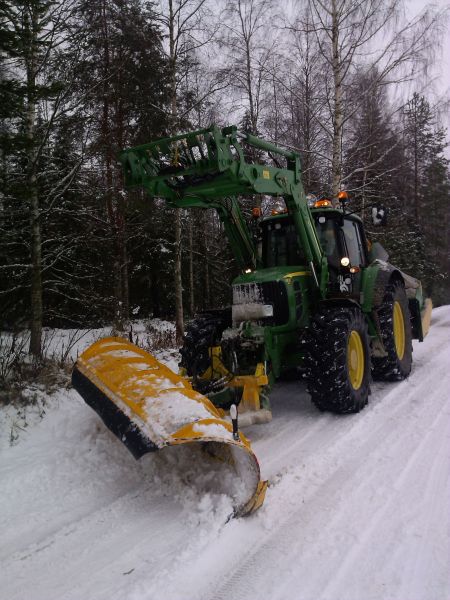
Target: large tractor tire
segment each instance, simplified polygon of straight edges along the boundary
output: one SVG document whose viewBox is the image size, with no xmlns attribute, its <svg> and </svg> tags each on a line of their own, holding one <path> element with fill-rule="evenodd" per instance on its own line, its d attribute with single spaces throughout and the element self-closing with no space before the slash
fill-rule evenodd
<svg viewBox="0 0 450 600">
<path fill-rule="evenodd" d="M 190 321 L 186 329 L 183 342 L 183 346 L 180 350 L 181 358 L 180 367 L 184 369 L 189 377 L 197 378 L 207 371 L 211 361 L 209 352 L 209 348 L 218 345 L 225 329 L 231 326 L 231 309 L 224 309 L 222 310 L 216 310 L 200 314 Z"/>
<path fill-rule="evenodd" d="M 373 368 L 372 372 L 374 379 L 392 381 L 404 379 L 410 374 L 412 363 L 412 337 L 409 307 L 404 287 L 400 281 L 396 281 L 387 285 L 382 305 L 378 312 L 382 340 L 387 353 L 387 357 L 373 357 L 372 362 Z"/>
<path fill-rule="evenodd" d="M 341 414 L 358 412 L 367 404 L 370 386 L 370 358 L 367 325 L 362 313 L 357 307 L 334 307 L 322 309 L 313 319 L 306 338 L 306 354 L 305 359 L 309 392 L 313 402 L 320 410 Z"/>
</svg>

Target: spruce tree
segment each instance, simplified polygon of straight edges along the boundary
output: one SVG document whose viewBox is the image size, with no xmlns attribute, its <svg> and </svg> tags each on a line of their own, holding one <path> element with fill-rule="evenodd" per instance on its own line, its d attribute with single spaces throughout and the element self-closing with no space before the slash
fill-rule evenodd
<svg viewBox="0 0 450 600">
<path fill-rule="evenodd" d="M 9 275 L 3 286 L 1 292 L 8 306 L 13 306 L 16 298 L 22 300 L 24 291 L 28 289 L 29 299 L 29 321 L 31 333 L 30 344 L 30 353 L 36 357 L 40 356 L 44 313 L 43 298 L 43 244 L 42 231 L 43 204 L 42 183 L 46 181 L 44 151 L 52 132 L 64 84 L 56 78 L 47 76 L 57 55 L 70 12 L 69 4 L 63 0 L 58 2 L 47 0 L 24 0 L 20 2 L 5 0 L 1 5 L 2 82 L 1 93 L 9 108 L 7 129 L 3 136 L 3 167 L 7 206 L 5 210 L 3 227 L 8 231 L 8 237 L 3 242 L 6 248 L 6 255 L 0 268 Z"/>
<path fill-rule="evenodd" d="M 134 255 L 141 265 L 136 247 L 145 253 L 144 246 L 157 236 L 151 233 L 146 240 L 138 234 L 149 230 L 143 220 L 149 217 L 147 211 L 137 210 L 133 199 L 140 198 L 141 194 L 124 192 L 121 169 L 117 160 L 118 151 L 126 147 L 146 142 L 164 135 L 167 129 L 167 98 L 168 66 L 162 50 L 162 39 L 151 4 L 143 5 L 136 0 L 121 1 L 103 0 L 99 3 L 81 2 L 78 22 L 85 32 L 83 53 L 76 70 L 80 96 L 85 97 L 85 116 L 89 138 L 87 157 L 83 170 L 90 180 L 89 205 L 96 201 L 102 212 L 101 227 L 103 231 L 102 254 L 94 259 L 94 265 L 103 262 L 103 278 L 98 282 L 111 307 L 105 316 L 114 318 L 116 329 L 124 329 L 130 314 L 130 306 L 135 307 L 142 303 L 132 297 L 141 287 L 130 281 L 129 266 Z M 144 281 L 139 273 L 138 280 Z"/>
</svg>

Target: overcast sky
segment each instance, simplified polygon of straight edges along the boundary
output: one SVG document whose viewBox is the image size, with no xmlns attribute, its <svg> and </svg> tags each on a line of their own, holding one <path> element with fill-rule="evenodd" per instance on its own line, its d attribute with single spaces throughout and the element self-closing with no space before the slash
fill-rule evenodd
<svg viewBox="0 0 450 600">
<path fill-rule="evenodd" d="M 432 88 L 436 99 L 444 100 L 445 98 L 450 99 L 450 25 L 449 19 L 443 25 L 445 28 L 442 39 L 442 50 L 436 57 L 434 63 Z M 450 4 L 449 0 L 434 0 L 430 3 L 423 0 L 406 0 L 406 4 L 412 12 L 407 16 L 411 18 L 416 15 L 420 14 L 426 7 L 431 5 L 441 10 L 447 8 L 449 11 L 449 17 L 450 19 Z M 450 126 L 450 119 L 447 112 L 446 126 Z"/>
<path fill-rule="evenodd" d="M 442 92 L 450 92 L 450 27 L 448 19 L 447 21 L 444 36 L 443 35 L 442 53 L 442 57 L 436 57 L 436 66 L 435 64 L 436 76 L 440 78 L 436 81 L 438 89 Z M 406 0 L 406 5 L 410 7 L 411 11 L 410 17 L 420 14 L 427 6 L 433 6 L 441 10 L 447 8 L 450 12 L 450 4 L 449 0 L 434 0 L 431 2 L 426 2 L 423 0 Z"/>
</svg>

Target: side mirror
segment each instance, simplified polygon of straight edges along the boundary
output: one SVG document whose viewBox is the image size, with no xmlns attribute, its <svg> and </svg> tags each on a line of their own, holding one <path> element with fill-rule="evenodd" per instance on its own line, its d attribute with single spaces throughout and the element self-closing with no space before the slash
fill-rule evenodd
<svg viewBox="0 0 450 600">
<path fill-rule="evenodd" d="M 374 226 L 387 226 L 387 218 L 388 210 L 382 205 L 377 205 L 372 207 L 372 222 Z"/>
</svg>

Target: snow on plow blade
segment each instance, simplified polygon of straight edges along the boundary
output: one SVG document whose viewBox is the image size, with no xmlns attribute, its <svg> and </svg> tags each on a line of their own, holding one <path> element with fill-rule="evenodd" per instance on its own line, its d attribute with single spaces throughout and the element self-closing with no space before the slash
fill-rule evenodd
<svg viewBox="0 0 450 600">
<path fill-rule="evenodd" d="M 201 461 L 201 469 L 210 469 L 215 473 L 214 478 L 228 494 L 227 485 L 233 488 L 234 515 L 241 516 L 251 513 L 262 505 L 268 482 L 261 481 L 259 465 L 248 441 L 241 432 L 238 440 L 233 439 L 232 427 L 206 397 L 193 390 L 189 382 L 159 362 L 150 354 L 122 338 L 110 337 L 94 343 L 79 357 L 72 373 L 73 386 L 102 419 L 107 427 L 123 442 L 136 459 L 147 453 L 162 449 L 169 446 L 191 445 L 193 451 L 192 460 Z"/>
</svg>

